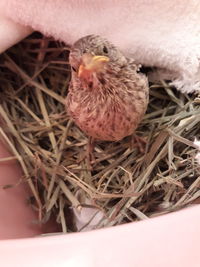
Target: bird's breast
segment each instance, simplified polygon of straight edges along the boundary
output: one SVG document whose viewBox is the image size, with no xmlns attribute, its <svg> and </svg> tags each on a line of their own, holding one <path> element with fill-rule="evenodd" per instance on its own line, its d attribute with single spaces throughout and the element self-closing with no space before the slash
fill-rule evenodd
<svg viewBox="0 0 200 267">
<path fill-rule="evenodd" d="M 114 99 L 108 97 L 103 99 L 99 97 L 91 97 L 85 95 L 79 98 L 77 95 L 69 95 L 68 98 L 68 112 L 74 120 L 75 122 L 87 135 L 99 140 L 112 141 L 116 141 L 120 140 L 126 136 L 131 135 L 135 129 L 138 125 L 144 113 L 145 109 L 144 104 L 135 103 L 134 98 L 128 97 Z"/>
</svg>

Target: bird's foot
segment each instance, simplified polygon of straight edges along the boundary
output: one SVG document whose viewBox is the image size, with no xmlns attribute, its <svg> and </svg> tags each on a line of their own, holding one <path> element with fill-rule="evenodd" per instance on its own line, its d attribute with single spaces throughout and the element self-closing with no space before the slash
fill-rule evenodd
<svg viewBox="0 0 200 267">
<path fill-rule="evenodd" d="M 131 136 L 130 147 L 132 150 L 135 146 L 136 147 L 139 149 L 140 153 L 144 153 L 145 152 L 145 148 L 147 143 L 146 139 L 135 134 L 134 134 Z"/>
<path fill-rule="evenodd" d="M 88 140 L 86 151 L 85 150 L 84 154 L 78 162 L 79 163 L 84 160 L 86 160 L 87 168 L 88 170 L 92 170 L 93 169 L 92 166 L 95 162 L 95 158 L 93 152 L 94 152 L 94 148 L 95 142 L 93 138 L 91 137 L 89 137 Z"/>
<path fill-rule="evenodd" d="M 89 136 L 88 141 L 86 155 L 86 157 L 88 169 L 92 169 L 92 166 L 95 162 L 95 158 L 93 153 L 94 151 L 95 142 L 94 138 L 90 137 Z"/>
</svg>

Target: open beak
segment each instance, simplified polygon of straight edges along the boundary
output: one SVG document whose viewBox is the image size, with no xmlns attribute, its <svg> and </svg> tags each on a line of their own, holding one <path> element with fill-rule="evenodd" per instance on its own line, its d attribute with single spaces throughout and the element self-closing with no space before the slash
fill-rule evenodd
<svg viewBox="0 0 200 267">
<path fill-rule="evenodd" d="M 82 57 L 82 62 L 78 70 L 78 77 L 86 78 L 87 76 L 93 72 L 100 72 L 104 69 L 105 63 L 109 62 L 109 58 L 105 56 L 97 56 L 99 55 L 94 56 L 88 53 L 84 53 Z"/>
</svg>

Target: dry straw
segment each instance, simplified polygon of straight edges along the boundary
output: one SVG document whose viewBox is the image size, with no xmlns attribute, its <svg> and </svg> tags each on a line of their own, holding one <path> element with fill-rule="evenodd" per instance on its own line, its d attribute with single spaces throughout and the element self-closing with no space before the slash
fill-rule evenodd
<svg viewBox="0 0 200 267">
<path fill-rule="evenodd" d="M 79 191 L 93 201 L 93 205 L 103 211 L 105 215 L 97 226 L 97 228 L 150 218 L 173 211 L 192 204 L 199 203 L 200 197 L 200 168 L 195 161 L 196 147 L 193 143 L 195 137 L 200 140 L 200 99 L 194 95 L 184 95 L 172 88 L 162 81 L 158 84 L 151 85 L 150 101 L 147 113 L 137 131 L 138 135 L 144 137 L 147 141 L 144 154 L 136 148 L 130 148 L 130 139 L 126 138 L 120 142 L 100 142 L 96 145 L 94 154 L 96 159 L 93 163 L 93 169 L 90 170 L 84 157 L 87 141 L 87 137 L 74 125 L 65 112 L 64 100 L 66 96 L 70 79 L 70 69 L 67 61 L 69 49 L 62 44 L 35 34 L 1 55 L 0 68 L 1 99 L 0 104 L 0 115 L 4 122 L 0 129 L 0 136 L 8 145 L 13 153 L 13 157 L 1 159 L 0 162 L 17 159 L 24 173 L 24 178 L 18 182 L 23 182 L 29 185 L 32 193 L 30 197 L 32 206 L 38 213 L 38 221 L 44 223 L 52 218 L 61 224 L 63 232 L 69 232 L 75 229 L 68 212 L 72 207 L 80 210 L 83 205 L 75 192 Z"/>
</svg>

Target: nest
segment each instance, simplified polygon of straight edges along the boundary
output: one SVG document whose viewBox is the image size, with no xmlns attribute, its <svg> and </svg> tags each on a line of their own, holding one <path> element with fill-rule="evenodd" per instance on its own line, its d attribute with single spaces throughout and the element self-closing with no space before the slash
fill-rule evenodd
<svg viewBox="0 0 200 267">
<path fill-rule="evenodd" d="M 19 162 L 24 174 L 19 183 L 27 183 L 31 190 L 29 202 L 30 208 L 34 208 L 38 213 L 38 222 L 45 223 L 51 218 L 61 226 L 63 232 L 77 231 L 76 221 L 72 219 L 77 211 L 81 213 L 81 209 L 94 208 L 101 211 L 103 215 L 94 228 L 100 228 L 150 218 L 177 210 L 189 205 L 199 202 L 200 192 L 200 168 L 195 159 L 197 148 L 194 143 L 194 138 L 200 139 L 200 98 L 196 95 L 184 95 L 163 81 L 158 84 L 150 84 L 150 100 L 147 112 L 136 133 L 147 141 L 143 152 L 136 148 L 130 146 L 130 139 L 126 138 L 119 142 L 97 142 L 94 152 L 95 159 L 91 171 L 84 157 L 87 143 L 87 138 L 84 134 L 70 119 L 66 113 L 64 102 L 67 93 L 70 80 L 70 68 L 68 64 L 69 47 L 36 33 L 1 55 L 0 70 L 1 88 L 0 115 L 4 122 L 3 127 L 0 128 L 0 136 L 9 146 L 14 156 Z M 6 185 L 7 191 L 10 186 L 16 185 Z M 10 160 L 7 158 L 0 161 Z"/>
</svg>

